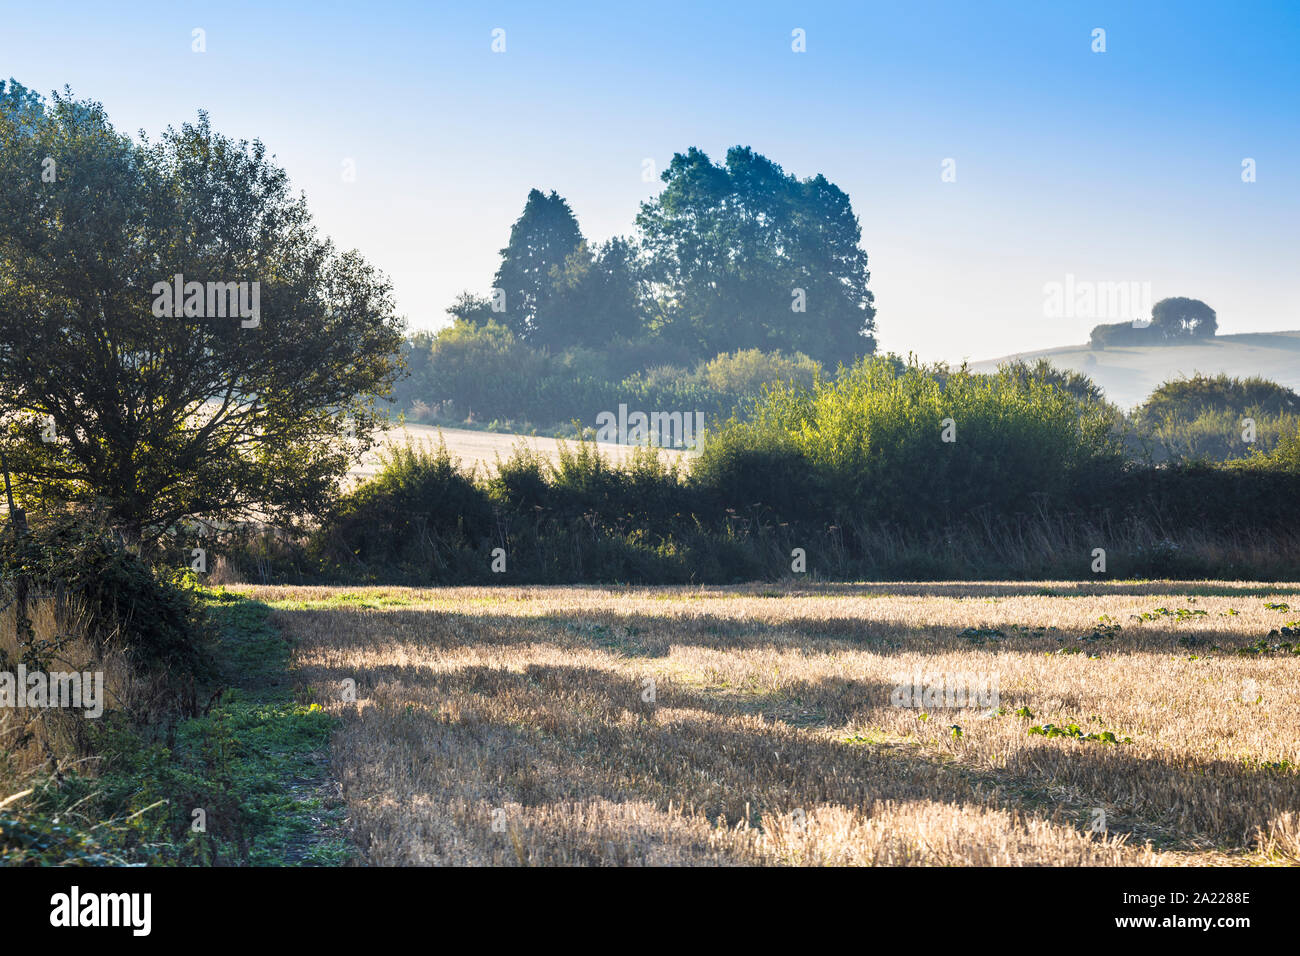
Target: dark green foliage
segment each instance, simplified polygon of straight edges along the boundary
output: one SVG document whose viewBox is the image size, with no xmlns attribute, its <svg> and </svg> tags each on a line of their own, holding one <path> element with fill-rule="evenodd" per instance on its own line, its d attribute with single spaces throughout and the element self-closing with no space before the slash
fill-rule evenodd
<svg viewBox="0 0 1300 956">
<path fill-rule="evenodd" d="M 423 452 L 409 446 L 390 449 L 380 475 L 342 498 L 325 523 L 328 532 L 317 537 L 315 549 L 325 563 L 342 568 L 383 562 L 411 568 L 446 568 L 456 564 L 466 550 L 474 551 L 494 533 L 494 519 L 490 502 L 471 478 L 460 471 L 443 444 L 434 452 Z"/>
<path fill-rule="evenodd" d="M 1215 311 L 1200 300 L 1183 297 L 1174 297 L 1161 300 L 1153 305 L 1149 324 L 1139 326 L 1131 322 L 1098 325 L 1092 330 L 1089 347 L 1095 349 L 1130 346 L 1173 345 L 1212 338 L 1217 330 L 1217 317 Z"/>
<path fill-rule="evenodd" d="M 675 155 L 662 176 L 666 188 L 644 204 L 636 220 L 648 258 L 648 276 L 664 290 L 662 323 L 675 334 L 697 342 L 699 358 L 738 348 L 779 349 L 802 352 L 829 365 L 847 364 L 874 350 L 874 310 L 866 253 L 859 247 L 860 228 L 847 194 L 821 175 L 800 180 L 749 147 L 730 148 L 723 164 L 715 164 L 697 147 Z M 793 309 L 795 289 L 804 290 L 804 312 Z"/>
<path fill-rule="evenodd" d="M 352 852 L 340 836 L 320 838 L 322 820 L 342 831 L 341 810 L 324 808 L 318 798 L 298 795 L 286 783 L 318 784 L 323 775 L 318 756 L 338 722 L 317 704 L 294 703 L 288 692 L 287 667 L 290 647 L 267 621 L 267 606 L 231 595 L 205 594 L 219 632 L 216 660 L 219 678 L 230 685 L 202 715 L 171 722 L 163 735 L 156 726 L 132 725 L 119 714 L 107 714 L 95 729 L 95 774 L 80 766 L 65 773 L 61 781 L 37 780 L 34 794 L 0 814 L 0 859 L 8 866 L 89 865 L 329 865 L 345 862 Z M 193 829 L 195 808 L 205 811 L 203 832 Z"/>
<path fill-rule="evenodd" d="M 1091 489 L 1087 504 L 1096 509 L 1146 514 L 1172 527 L 1196 527 L 1210 532 L 1229 533 L 1268 528 L 1294 528 L 1300 520 L 1300 471 L 1270 465 L 1266 459 L 1218 465 L 1203 463 L 1175 464 L 1157 467 L 1129 467 L 1115 482 Z"/>
<path fill-rule="evenodd" d="M 69 502 L 106 508 L 114 526 L 134 541 L 154 542 L 179 520 L 200 515 L 212 519 L 271 514 L 286 523 L 319 511 L 350 464 L 349 437 L 364 448 L 378 424 L 373 395 L 387 393 L 397 373 L 402 324 L 393 311 L 389 284 L 355 253 L 340 253 L 316 232 L 305 203 L 259 143 L 236 142 L 211 130 L 206 117 L 165 132 L 157 143 L 139 142 L 114 130 L 100 104 L 56 95 L 44 110 L 0 108 L 0 437 L 27 502 Z M 253 283 L 260 290 L 258 324 L 250 325 L 205 283 L 245 283 L 251 309 Z M 178 274 L 198 288 L 172 311 L 160 296 Z M 42 178 L 48 156 L 57 175 Z"/>
<path fill-rule="evenodd" d="M 512 228 L 508 244 L 501 252 L 502 259 L 492 285 L 504 293 L 504 310 L 494 313 L 498 320 L 522 341 L 531 341 L 544 329 L 546 317 L 552 306 L 556 282 L 552 272 L 563 270 L 567 261 L 583 241 L 579 226 L 567 202 L 554 191 L 548 196 L 536 189 L 529 191 L 523 212 Z M 471 306 L 466 317 L 471 317 L 476 306 Z"/>
<path fill-rule="evenodd" d="M 1128 346 L 1145 346 L 1170 344 L 1154 325 L 1136 326 L 1130 321 L 1095 326 L 1090 333 L 1089 348 L 1099 350 Z"/>
<path fill-rule="evenodd" d="M 524 344 L 506 327 L 492 320 L 481 326 L 462 321 L 432 337 L 413 339 L 408 360 L 413 373 L 397 392 L 397 400 L 414 411 L 413 416 L 447 424 L 502 422 L 525 423 L 553 430 L 576 422 L 590 426 L 600 411 L 616 411 L 620 403 L 642 410 L 702 410 L 710 419 L 728 414 L 740 397 L 691 380 L 657 380 L 640 374 L 614 380 L 614 363 L 601 356 L 576 350 L 553 356 Z"/>
<path fill-rule="evenodd" d="M 999 369 L 1000 373 L 1017 383 L 1021 388 L 1028 389 L 1032 383 L 1046 384 L 1072 396 L 1084 406 L 1093 407 L 1109 407 L 1101 388 L 1086 375 L 1070 369 L 1056 369 L 1046 358 L 1040 358 L 1032 365 L 1022 360 L 1008 363 Z"/>
<path fill-rule="evenodd" d="M 825 472 L 813 467 L 806 451 L 788 434 L 775 430 L 750 429 L 734 418 L 708 438 L 707 452 L 694 462 L 692 472 L 693 483 L 702 501 L 715 514 L 752 507 L 786 522 L 833 522 L 833 515 L 824 508 L 831 496 Z"/>
<path fill-rule="evenodd" d="M 734 147 L 719 166 L 696 148 L 675 156 L 664 176 L 665 190 L 641 207 L 637 236 L 588 245 L 567 202 L 557 194 L 532 190 L 504 248 L 490 298 L 464 292 L 448 310 L 456 325 L 436 336 L 418 334 L 404 348 L 413 376 L 397 387 L 395 401 L 417 419 L 447 424 L 499 423 L 554 431 L 625 403 L 650 409 L 704 411 L 711 419 L 728 415 L 740 399 L 756 395 L 731 368 L 715 366 L 720 354 L 735 351 L 734 364 L 788 365 L 791 378 L 802 379 L 813 359 L 831 367 L 874 352 L 874 306 L 859 225 L 847 195 L 822 175 L 800 180 L 748 147 Z M 749 356 L 783 351 L 793 358 L 755 363 Z M 673 377 L 655 373 L 664 365 L 683 370 Z"/>
<path fill-rule="evenodd" d="M 1011 366 L 990 377 L 942 367 L 908 366 L 878 357 L 810 388 L 776 387 L 754 403 L 747 418 L 735 418 L 709 433 L 686 478 L 645 452 L 619 468 L 584 443 L 565 450 L 556 464 L 522 449 L 488 476 L 461 486 L 465 515 L 493 514 L 487 532 L 459 536 L 457 560 L 411 561 L 402 531 L 369 533 L 366 520 L 325 527 L 318 538 L 366 559 L 321 569 L 330 580 L 528 582 L 612 581 L 717 583 L 790 574 L 792 548 L 804 548 L 812 575 L 843 578 L 1088 577 L 1091 549 L 1107 547 L 1111 575 L 1195 577 L 1219 574 L 1277 579 L 1300 568 L 1293 529 L 1300 525 L 1300 470 L 1286 458 L 1300 443 L 1295 437 L 1277 454 L 1222 466 L 1125 464 L 1120 456 L 1117 414 L 1082 382 L 1041 367 Z M 489 550 L 500 546 L 509 555 L 505 575 L 491 574 Z M 403 491 L 399 515 L 429 510 Z M 454 480 L 449 464 L 426 465 L 446 482 Z M 954 422 L 957 441 L 942 442 L 944 418 Z M 386 494 L 362 490 L 354 500 L 378 503 Z M 390 475 L 375 486 L 395 487 Z"/>
<path fill-rule="evenodd" d="M 1258 377 L 1243 379 L 1220 375 L 1214 377 L 1198 375 L 1163 383 L 1133 414 L 1134 433 L 1155 461 L 1200 459 L 1222 461 L 1246 457 L 1256 452 L 1266 455 L 1300 423 L 1300 396 L 1290 389 Z M 1253 423 L 1253 443 L 1245 439 L 1246 418 Z"/>
<path fill-rule="evenodd" d="M 1152 327 L 1164 338 L 1169 340 L 1213 338 L 1217 330 L 1217 316 L 1214 310 L 1202 301 L 1185 297 L 1171 297 L 1156 302 L 1152 308 Z"/>
<path fill-rule="evenodd" d="M 308 546 L 321 560 L 321 574 L 328 580 L 383 580 L 498 583 L 644 580 L 683 583 L 702 580 L 740 581 L 762 573 L 763 565 L 735 535 L 723 513 L 717 527 L 704 527 L 694 505 L 696 491 L 652 452 L 644 449 L 619 468 L 612 465 L 587 442 L 563 449 L 557 464 L 520 448 L 488 478 L 473 480 L 457 471 L 444 450 L 404 449 L 392 456 L 380 477 L 347 496 Z M 491 550 L 500 546 L 508 554 L 506 573 L 493 574 Z"/>
<path fill-rule="evenodd" d="M 455 320 L 479 328 L 494 323 L 511 332 L 518 343 L 556 353 L 580 347 L 609 358 L 605 372 L 591 377 L 615 382 L 664 361 L 666 352 L 677 353 L 677 361 L 692 366 L 721 352 L 750 349 L 804 353 L 830 366 L 872 353 L 875 312 L 859 224 L 847 194 L 821 175 L 799 180 L 750 148 L 737 146 L 716 166 L 696 147 L 675 156 L 663 175 L 665 190 L 641 206 L 636 237 L 616 237 L 600 245 L 588 245 L 567 202 L 557 194 L 532 190 L 503 250 L 491 297 L 463 293 L 448 310 Z M 553 424 L 552 411 L 515 403 L 499 417 Z M 441 386 L 432 374 L 429 382 L 461 407 L 487 408 L 463 390 Z M 639 353 L 634 367 L 617 360 L 624 344 Z M 447 401 L 404 388 L 402 394 L 429 404 Z"/>
<path fill-rule="evenodd" d="M 1295 473 L 1300 473 L 1300 421 L 1296 421 L 1291 426 L 1280 434 L 1277 444 L 1267 460 L 1265 466 L 1281 471 L 1289 471 Z"/>
<path fill-rule="evenodd" d="M 706 443 L 698 473 L 716 489 L 755 491 L 755 483 L 769 481 L 748 473 L 758 463 L 750 449 L 762 449 L 783 489 L 779 501 L 748 498 L 732 506 L 761 502 L 779 508 L 817 513 L 828 522 L 886 523 L 903 528 L 934 527 L 969 518 L 981 509 L 1002 516 L 1046 506 L 1058 508 L 1074 505 L 1086 489 L 1120 467 L 1110 414 L 1100 405 L 1087 405 L 1045 379 L 1006 369 L 991 377 L 911 365 L 900 374 L 892 362 L 872 358 L 811 389 L 775 388 L 754 406 L 748 422 L 734 421 Z M 791 506 L 797 494 L 804 504 Z"/>
<path fill-rule="evenodd" d="M 603 350 L 611 340 L 634 340 L 646 334 L 646 319 L 637 253 L 630 241 L 617 237 L 591 250 L 585 242 L 579 244 L 560 265 L 551 269 L 550 297 L 544 309 L 539 310 L 536 333 L 530 339 L 535 344 L 557 350 L 578 346 Z"/>
<path fill-rule="evenodd" d="M 182 679 L 206 673 L 206 646 L 210 636 L 205 611 L 180 576 L 165 577 L 134 553 L 108 526 L 84 517 L 63 515 L 33 522 L 28 534 L 17 545 L 10 529 L 0 536 L 0 576 L 7 590 L 19 575 L 27 577 L 33 594 L 53 595 L 66 605 L 86 613 L 86 637 L 101 652 L 111 649 L 124 650 L 133 666 L 143 671 L 165 670 Z"/>
<path fill-rule="evenodd" d="M 1190 420 L 1208 412 L 1228 412 L 1235 415 L 1277 416 L 1286 415 L 1300 415 L 1300 396 L 1295 391 L 1263 378 L 1255 377 L 1240 379 L 1221 374 L 1214 377 L 1198 375 L 1161 384 L 1136 411 L 1136 416 L 1145 424 L 1152 427 L 1165 425 L 1178 420 Z"/>
</svg>

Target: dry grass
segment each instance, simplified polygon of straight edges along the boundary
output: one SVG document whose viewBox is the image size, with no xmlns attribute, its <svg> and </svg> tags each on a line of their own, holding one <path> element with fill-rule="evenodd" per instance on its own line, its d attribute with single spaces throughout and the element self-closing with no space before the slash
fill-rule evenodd
<svg viewBox="0 0 1300 956">
<path fill-rule="evenodd" d="M 61 773 L 75 766 L 84 771 L 93 771 L 95 760 L 86 719 L 82 711 L 57 708 L 0 707 L 0 800 L 30 780 L 35 772 Z M 104 673 L 104 703 L 107 708 L 138 695 L 145 682 L 133 673 L 121 652 L 98 653 L 84 636 L 87 615 L 82 609 L 62 604 L 50 598 L 34 598 L 28 608 L 34 636 L 51 671 Z M 0 668 L 13 673 L 25 650 L 17 642 L 16 608 L 11 602 L 0 611 Z"/>
<path fill-rule="evenodd" d="M 1245 656 L 1235 652 L 1300 616 L 1300 590 L 1295 585 L 1156 584 L 911 584 L 678 588 L 349 589 L 268 587 L 243 589 L 278 606 L 278 622 L 299 641 L 297 674 L 310 693 L 346 718 L 334 741 L 334 762 L 363 854 L 373 864 L 665 864 L 1180 865 L 1300 862 L 1300 734 L 1300 657 L 1284 651 Z M 984 673 L 997 681 L 1001 707 L 909 709 L 891 704 L 893 689 L 916 674 Z M 1132 738 L 1119 744 L 1029 734 L 1030 726 L 1050 724 Z M 1208 612 L 1187 618 L 1131 619 L 1161 606 Z M 1123 629 L 1094 639 L 1100 615 L 1110 615 Z M 341 680 L 356 680 L 358 702 L 339 703 Z M 965 637 L 965 628 L 999 629 L 1003 637 Z M 1089 832 L 1098 810 L 1105 812 L 1106 834 Z M 1265 602 L 1289 602 L 1290 612 L 1264 609 Z"/>
</svg>

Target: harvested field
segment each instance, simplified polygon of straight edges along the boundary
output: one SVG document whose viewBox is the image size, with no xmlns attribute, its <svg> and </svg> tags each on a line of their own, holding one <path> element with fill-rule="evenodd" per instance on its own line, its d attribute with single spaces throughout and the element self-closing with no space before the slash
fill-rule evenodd
<svg viewBox="0 0 1300 956">
<path fill-rule="evenodd" d="M 370 864 L 562 865 L 566 864 L 1133 865 L 1300 863 L 1300 632 L 1300 586 L 1222 583 L 1004 583 L 741 586 L 729 588 L 240 588 L 276 607 L 275 620 L 295 641 L 299 691 L 345 718 L 333 741 L 333 762 L 364 859 Z M 356 703 L 339 700 L 348 679 L 356 681 Z"/>
</svg>

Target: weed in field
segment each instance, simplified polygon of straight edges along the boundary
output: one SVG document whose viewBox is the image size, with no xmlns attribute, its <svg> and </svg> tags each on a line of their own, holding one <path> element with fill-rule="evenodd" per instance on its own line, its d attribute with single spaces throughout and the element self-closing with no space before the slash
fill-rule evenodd
<svg viewBox="0 0 1300 956">
<path fill-rule="evenodd" d="M 1089 636 L 1082 639 L 1086 641 L 1093 641 L 1100 640 L 1109 641 L 1119 636 L 1123 627 L 1108 615 L 1103 614 L 1097 618 L 1098 623 Z"/>
<path fill-rule="evenodd" d="M 965 639 L 978 646 L 990 641 L 999 641 L 1004 640 L 1006 636 L 1004 632 L 998 629 L 985 626 L 979 627 L 969 627 L 961 631 L 958 636 Z"/>
<path fill-rule="evenodd" d="M 1280 632 L 1275 630 L 1270 633 L 1268 638 L 1261 638 L 1253 643 L 1237 649 L 1237 653 L 1244 656 L 1257 655 L 1266 655 L 1274 653 L 1283 653 L 1300 654 L 1300 645 L 1289 641 L 1270 641 L 1269 638 L 1280 636 Z"/>
<path fill-rule="evenodd" d="M 1029 729 L 1029 735 L 1041 735 L 1049 738 L 1064 737 L 1087 741 L 1092 741 L 1110 744 L 1132 743 L 1132 739 L 1128 737 L 1117 737 L 1115 733 L 1108 731 L 1085 733 L 1077 724 L 1071 723 L 1061 726 L 1049 723 L 1045 725 L 1035 725 Z"/>
<path fill-rule="evenodd" d="M 1209 612 L 1203 609 L 1179 608 L 1172 611 L 1164 607 L 1157 607 L 1152 611 L 1130 616 L 1134 619 L 1141 621 L 1154 621 L 1163 618 L 1173 618 L 1181 622 L 1197 617 L 1207 616 Z"/>
</svg>

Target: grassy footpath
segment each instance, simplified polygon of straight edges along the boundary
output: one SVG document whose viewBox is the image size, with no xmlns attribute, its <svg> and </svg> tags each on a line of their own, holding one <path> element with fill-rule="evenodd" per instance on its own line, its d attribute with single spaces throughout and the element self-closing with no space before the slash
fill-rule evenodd
<svg viewBox="0 0 1300 956">
<path fill-rule="evenodd" d="M 292 644 L 269 623 L 267 605 L 235 594 L 208 591 L 203 599 L 220 627 L 214 650 L 217 678 L 199 700 L 209 702 L 204 715 L 165 725 L 132 725 L 110 712 L 92 728 L 95 757 L 37 781 L 31 794 L 0 811 L 0 862 L 10 865 L 342 865 L 353 854 L 343 832 L 344 809 L 331 793 L 326 763 L 330 735 L 338 720 L 316 705 L 296 703 L 289 668 Z"/>
</svg>

